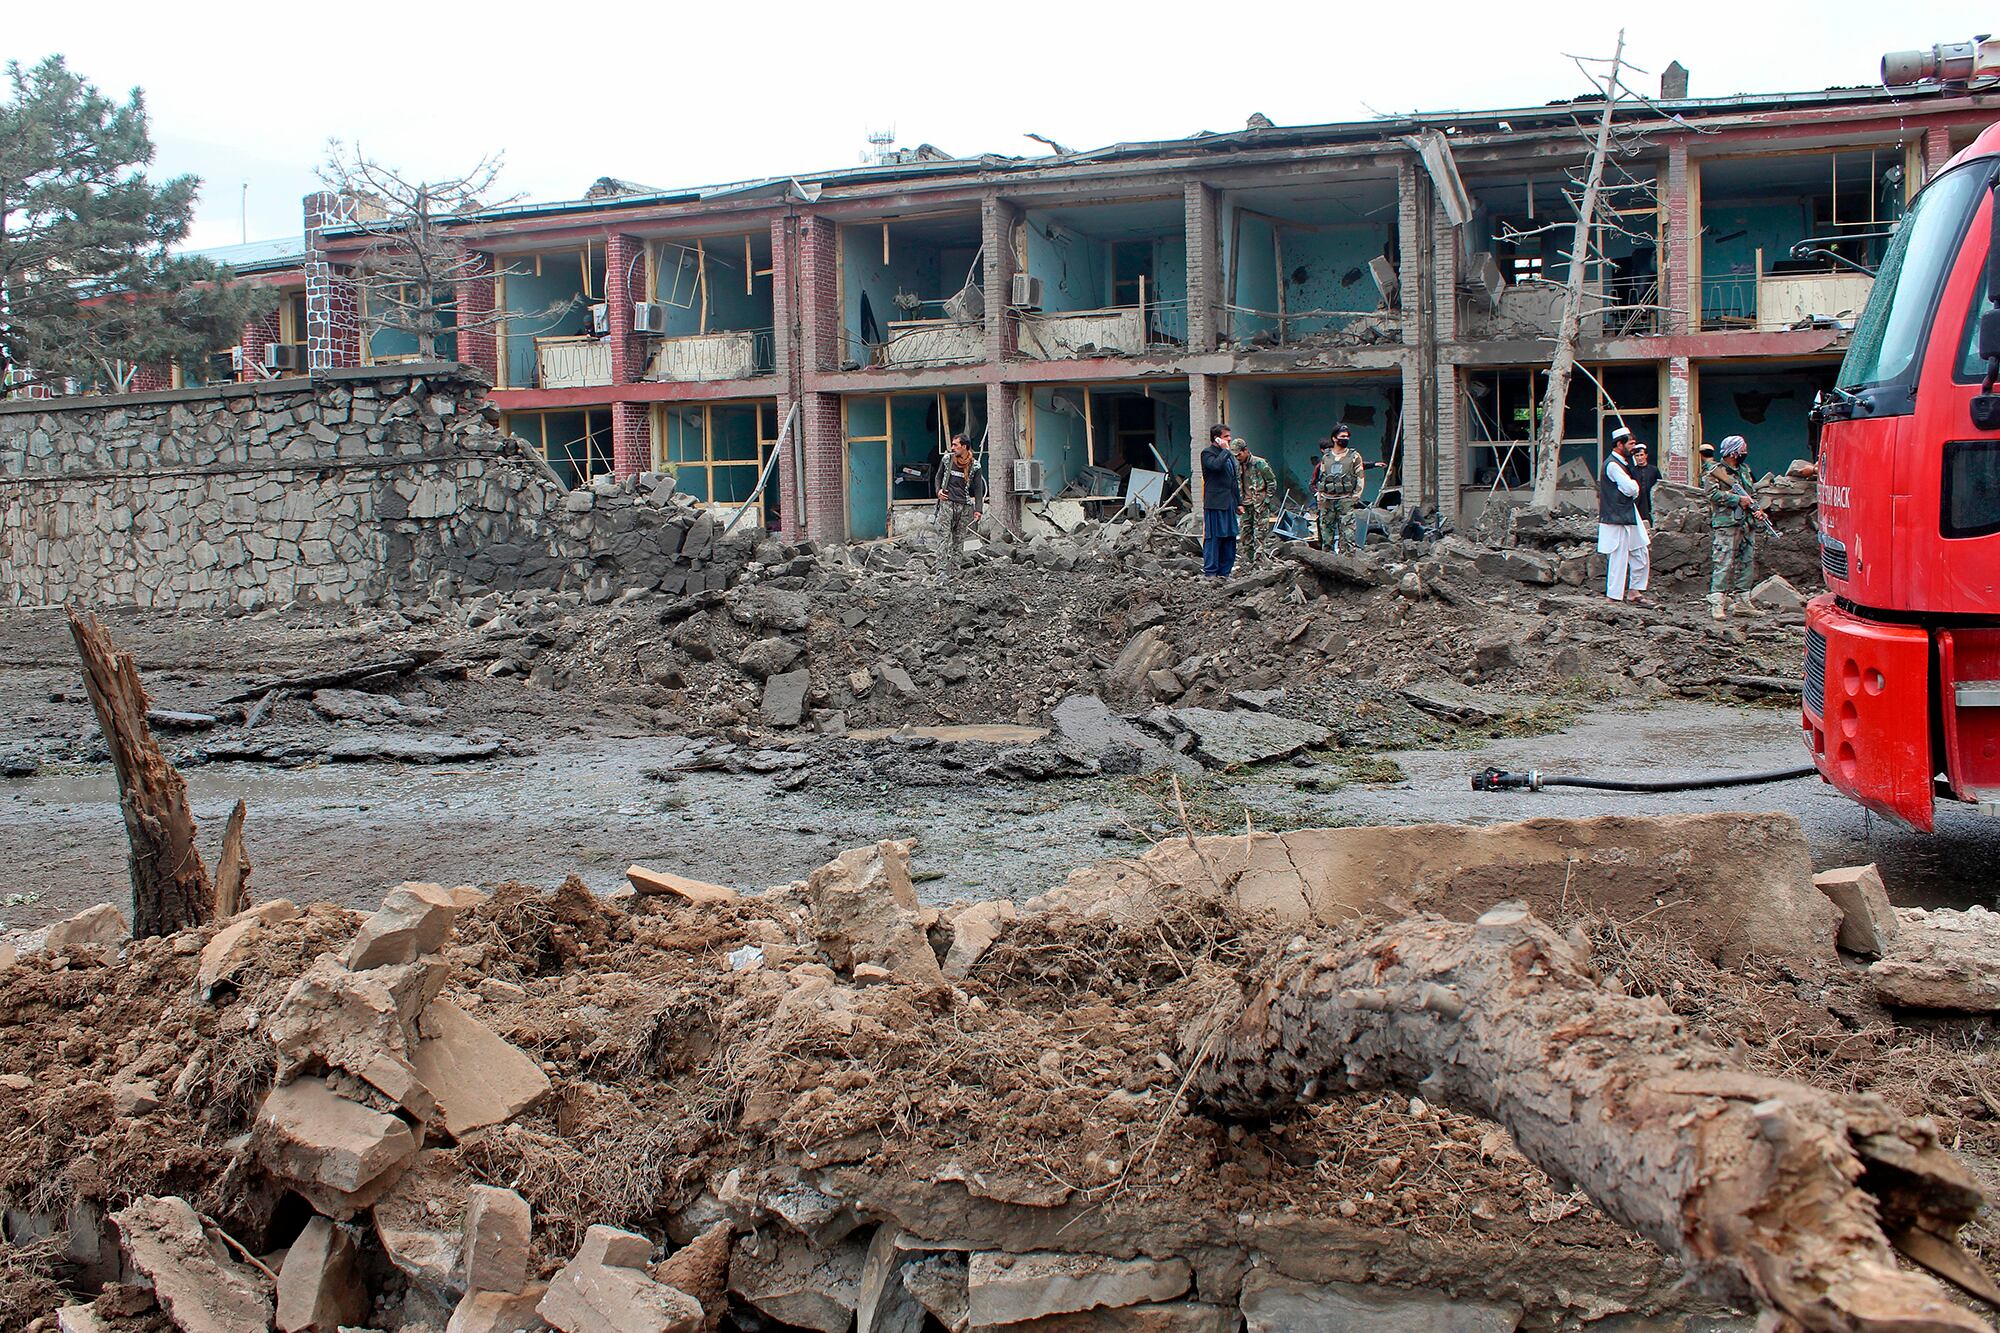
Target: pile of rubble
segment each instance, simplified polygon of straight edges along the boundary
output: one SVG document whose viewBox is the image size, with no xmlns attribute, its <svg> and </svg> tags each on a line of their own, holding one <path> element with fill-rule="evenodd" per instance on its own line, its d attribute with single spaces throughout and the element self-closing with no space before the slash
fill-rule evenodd
<svg viewBox="0 0 2000 1333">
<path fill-rule="evenodd" d="M 1305 1327 L 1628 1328 L 1732 1317 L 1683 1281 L 1681 1268 L 1526 1160 L 1505 1130 L 1400 1092 L 1344 1091 L 1290 1119 L 1257 1128 L 1203 1117 L 1182 1098 L 1218 1014 L 1249 979 L 1305 949 L 1340 949 L 1399 919 L 1470 921 L 1508 897 L 1552 920 L 1608 988 L 1660 997 L 1694 1033 L 1748 1065 L 1929 1114 L 1981 1174 L 2000 1168 L 2000 1112 L 1979 1096 L 1981 1058 L 1947 1028 L 1900 1029 L 1892 1018 L 1905 940 L 1932 972 L 1965 962 L 1935 936 L 1989 923 L 1987 914 L 1888 917 L 1864 874 L 1812 884 L 1797 823 L 1781 816 L 1535 821 L 1496 829 L 1337 830 L 1173 840 L 1138 859 L 1088 867 L 1037 900 L 924 908 L 912 892 L 906 843 L 854 849 L 800 882 L 753 895 L 638 867 L 611 902 L 570 881 L 552 893 L 400 885 L 373 914 L 270 900 L 227 922 L 157 939 L 127 939 L 110 908 L 14 941 L 0 960 L 0 1325 L 48 1330 L 334 1330 L 599 1333 L 710 1329 L 1278 1330 Z M 1869 971 L 1834 953 L 1840 940 L 1886 950 Z"/>
</svg>

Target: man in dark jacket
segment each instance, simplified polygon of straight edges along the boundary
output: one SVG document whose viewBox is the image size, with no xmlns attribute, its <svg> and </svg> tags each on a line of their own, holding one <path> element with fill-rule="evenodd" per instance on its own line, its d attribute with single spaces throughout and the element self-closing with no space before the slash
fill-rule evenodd
<svg viewBox="0 0 2000 1333">
<path fill-rule="evenodd" d="M 964 543 L 973 525 L 978 521 L 987 493 L 986 479 L 973 454 L 969 439 L 961 433 L 952 435 L 948 452 L 936 475 L 937 509 L 936 519 L 939 542 L 939 555 L 935 581 L 941 586 L 956 576 L 962 563 Z"/>
<path fill-rule="evenodd" d="M 1652 502 L 1653 489 L 1662 479 L 1662 472 L 1651 462 L 1649 447 L 1643 443 L 1636 443 L 1632 449 L 1633 466 L 1630 470 L 1632 477 L 1639 485 L 1639 492 L 1635 500 L 1641 522 L 1650 530 L 1653 523 Z"/>
<path fill-rule="evenodd" d="M 1240 482 L 1237 461 L 1231 449 L 1231 435 L 1227 425 L 1218 424 L 1211 427 L 1209 443 L 1201 455 L 1204 513 L 1203 566 L 1205 575 L 1212 578 L 1226 578 L 1233 572 L 1239 531 Z"/>
</svg>

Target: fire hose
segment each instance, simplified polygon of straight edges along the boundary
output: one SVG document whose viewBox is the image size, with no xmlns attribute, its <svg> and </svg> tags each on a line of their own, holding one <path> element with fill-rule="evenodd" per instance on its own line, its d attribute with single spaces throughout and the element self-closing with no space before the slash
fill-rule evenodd
<svg viewBox="0 0 2000 1333">
<path fill-rule="evenodd" d="M 1700 790 L 1767 784 L 1814 776 L 1818 771 L 1812 764 L 1790 768 L 1733 774 L 1720 774 L 1684 779 L 1632 780 L 1544 774 L 1534 769 L 1516 773 L 1491 767 L 1470 779 L 1473 791 L 1540 790 L 1549 787 L 1566 787 L 1630 793 L 1658 793 Z"/>
</svg>

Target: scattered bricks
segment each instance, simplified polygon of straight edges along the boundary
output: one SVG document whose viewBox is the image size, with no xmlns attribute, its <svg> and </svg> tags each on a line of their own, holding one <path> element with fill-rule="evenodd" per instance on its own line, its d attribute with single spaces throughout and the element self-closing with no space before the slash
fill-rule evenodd
<svg viewBox="0 0 2000 1333">
<path fill-rule="evenodd" d="M 43 937 L 42 947 L 44 952 L 53 955 L 74 947 L 91 946 L 113 947 L 125 943 L 130 937 L 130 930 L 122 913 L 111 904 L 98 904 L 72 917 L 47 927 Z"/>
<path fill-rule="evenodd" d="M 405 883 L 390 891 L 381 907 L 363 923 L 344 960 L 349 970 L 360 971 L 386 964 L 406 963 L 442 947 L 464 902 L 460 897 L 436 884 Z"/>
<path fill-rule="evenodd" d="M 418 1139 L 404 1121 L 338 1096 L 324 1079 L 309 1076 L 275 1088 L 265 1098 L 253 1128 L 253 1148 L 266 1169 L 292 1187 L 322 1212 L 341 1221 L 380 1198 L 418 1151 Z"/>
<path fill-rule="evenodd" d="M 1876 865 L 1868 865 L 1830 870 L 1814 875 L 1814 884 L 1841 912 L 1841 921 L 1837 941 L 1840 948 L 1870 958 L 1881 958 L 1897 935 L 1897 920 Z"/>
<path fill-rule="evenodd" d="M 1185 1260 L 1141 1258 L 1124 1260 L 1092 1255 L 1046 1252 L 1019 1254 L 984 1252 L 971 1255 L 968 1267 L 968 1306 L 972 1327 L 1015 1323 L 1051 1315 L 1172 1300 L 1188 1291 L 1191 1281 L 1191 1268 Z"/>
<path fill-rule="evenodd" d="M 280 1333 L 303 1333 L 307 1330 L 322 1331 L 365 1322 L 371 1304 L 361 1271 L 359 1249 L 346 1229 L 324 1217 L 313 1217 L 287 1252 L 277 1282 L 276 1321 Z"/>
<path fill-rule="evenodd" d="M 947 917 L 953 938 L 943 963 L 944 975 L 954 979 L 962 979 L 998 938 L 1008 924 L 1018 916 L 1018 910 L 1011 900 L 997 899 L 978 903 L 957 910 Z"/>
<path fill-rule="evenodd" d="M 477 1129 L 504 1122 L 545 1095 L 549 1089 L 549 1079 L 536 1062 L 455 1005 L 439 1000 L 428 1007 L 419 1023 L 422 1038 L 414 1054 L 415 1071 L 437 1100 L 447 1132 L 459 1138 Z"/>
<path fill-rule="evenodd" d="M 209 1235 L 200 1217 L 186 1201 L 176 1196 L 146 1196 L 112 1216 L 131 1266 L 151 1280 L 156 1298 L 182 1333 L 267 1333 L 274 1313 L 268 1283 L 257 1271 L 234 1260 L 220 1240 Z"/>
<path fill-rule="evenodd" d="M 518 1293 L 525 1289 L 529 1275 L 531 1236 L 531 1207 L 516 1191 L 475 1184 L 470 1190 L 463 1226 L 462 1253 L 465 1287 L 470 1291 Z"/>
<path fill-rule="evenodd" d="M 694 1298 L 649 1276 L 644 1268 L 653 1246 L 645 1237 L 598 1224 L 589 1228 L 578 1254 L 557 1273 L 537 1308 L 543 1319 L 563 1333 L 698 1333 L 705 1323 L 702 1308 Z"/>
<path fill-rule="evenodd" d="M 445 1329 L 445 1333 L 536 1333 L 549 1328 L 536 1309 L 548 1292 L 545 1284 L 536 1283 L 527 1285 L 520 1293 L 470 1291 L 459 1303 Z"/>
<path fill-rule="evenodd" d="M 711 905 L 735 901 L 739 896 L 734 889 L 691 879 L 669 872 L 654 871 L 635 864 L 628 868 L 627 877 L 632 888 L 644 896 L 673 896 L 698 905 Z"/>
</svg>

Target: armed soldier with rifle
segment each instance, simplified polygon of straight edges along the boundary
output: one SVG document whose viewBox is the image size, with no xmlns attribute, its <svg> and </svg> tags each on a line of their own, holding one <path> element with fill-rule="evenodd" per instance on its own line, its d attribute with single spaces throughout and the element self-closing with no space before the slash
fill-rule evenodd
<svg viewBox="0 0 2000 1333">
<path fill-rule="evenodd" d="M 1720 443 L 1718 460 L 1705 471 L 1703 482 L 1711 512 L 1712 546 L 1712 573 L 1708 601 L 1713 619 L 1722 620 L 1726 617 L 1726 600 L 1733 592 L 1740 613 L 1753 616 L 1763 615 L 1747 598 L 1753 584 L 1756 547 L 1759 534 L 1774 539 L 1779 535 L 1767 512 L 1759 503 L 1750 482 L 1746 461 L 1749 446 L 1741 435 L 1730 435 Z"/>
</svg>

